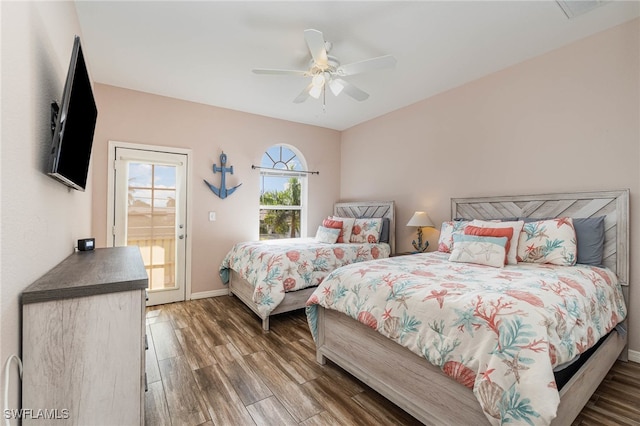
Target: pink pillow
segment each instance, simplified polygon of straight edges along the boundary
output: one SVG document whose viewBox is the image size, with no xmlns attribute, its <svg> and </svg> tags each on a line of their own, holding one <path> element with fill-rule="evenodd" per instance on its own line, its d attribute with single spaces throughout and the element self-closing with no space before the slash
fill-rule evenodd
<svg viewBox="0 0 640 426">
<path fill-rule="evenodd" d="M 344 243 L 343 234 L 343 223 L 344 222 L 330 219 L 324 219 L 322 225 L 323 226 L 327 228 L 338 229 L 340 229 L 340 232 L 338 238 L 336 242 L 339 243 Z"/>
</svg>

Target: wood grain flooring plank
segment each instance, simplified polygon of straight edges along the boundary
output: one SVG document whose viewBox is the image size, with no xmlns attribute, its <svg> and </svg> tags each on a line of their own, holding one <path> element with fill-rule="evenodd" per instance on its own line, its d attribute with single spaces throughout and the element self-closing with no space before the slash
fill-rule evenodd
<svg viewBox="0 0 640 426">
<path fill-rule="evenodd" d="M 150 324 L 169 321 L 172 320 L 168 312 L 167 305 L 159 305 L 146 308 L 146 323 Z"/>
<path fill-rule="evenodd" d="M 617 395 L 607 395 L 603 394 L 598 397 L 598 400 L 591 407 L 602 409 L 617 415 L 628 418 L 634 418 L 640 420 L 640 407 L 638 403 L 631 400 L 621 401 Z"/>
<path fill-rule="evenodd" d="M 324 366 L 325 375 L 333 381 L 336 387 L 340 388 L 344 392 L 353 395 L 363 392 L 365 388 L 360 380 L 349 374 L 339 367 L 330 361 Z"/>
<path fill-rule="evenodd" d="M 309 376 L 303 371 L 298 371 L 290 361 L 283 358 L 276 352 L 268 350 L 265 351 L 267 358 L 271 359 L 271 363 L 273 363 L 274 367 L 285 373 L 294 381 L 298 384 L 304 383 L 308 380 L 305 376 Z M 313 377 L 313 374 L 309 375 Z"/>
<path fill-rule="evenodd" d="M 417 426 L 423 424 L 376 392 L 367 387 L 364 391 L 353 396 L 352 399 L 375 418 L 382 424 L 395 425 L 404 425 Z"/>
<path fill-rule="evenodd" d="M 226 320 L 221 322 L 224 326 L 224 331 L 230 342 L 231 340 L 242 355 L 247 355 L 264 350 L 263 339 L 256 339 L 256 335 L 262 333 L 261 329 L 256 332 L 247 332 L 245 327 L 239 327 L 237 323 Z"/>
<path fill-rule="evenodd" d="M 266 352 L 257 352 L 246 357 L 247 361 L 267 385 L 298 423 L 323 411 L 324 409 L 318 402 L 307 390 L 300 386 L 294 381 L 284 372 L 274 366 L 270 358 Z"/>
<path fill-rule="evenodd" d="M 278 399 L 272 396 L 247 406 L 248 411 L 257 425 L 271 425 L 294 426 L 298 425 L 298 422 L 294 419 L 280 402 Z"/>
<path fill-rule="evenodd" d="M 234 362 L 224 365 L 223 369 L 226 375 L 244 404 L 249 405 L 273 395 L 273 393 L 260 377 L 248 364 L 244 359 L 239 359 Z"/>
<path fill-rule="evenodd" d="M 335 418 L 332 414 L 326 411 L 324 411 L 304 421 L 299 423 L 302 426 L 344 426 L 344 422 Z"/>
<path fill-rule="evenodd" d="M 196 336 L 203 340 L 207 347 L 212 348 L 229 343 L 231 341 L 225 333 L 223 328 L 218 321 L 212 319 L 204 314 L 196 314 L 194 317 L 192 330 Z"/>
<path fill-rule="evenodd" d="M 195 371 L 194 376 L 198 389 L 201 393 L 206 405 L 213 424 L 218 425 L 250 425 L 254 424 L 253 420 L 243 402 L 236 392 L 231 382 L 226 376 L 220 365 L 213 365 Z"/>
<path fill-rule="evenodd" d="M 173 303 L 166 305 L 167 309 L 172 321 L 174 328 L 184 328 L 190 326 L 189 314 L 187 313 L 188 305 L 191 301 L 187 301 L 182 303 Z"/>
<path fill-rule="evenodd" d="M 213 354 L 203 341 L 199 341 L 194 335 L 190 328 L 182 328 L 174 330 L 183 352 L 192 370 L 194 370 L 211 365 L 218 363 Z"/>
<path fill-rule="evenodd" d="M 375 418 L 352 399 L 351 396 L 345 393 L 340 389 L 336 388 L 335 384 L 325 377 L 307 382 L 302 387 L 321 404 L 324 409 L 340 420 L 345 424 L 366 426 L 374 424 L 383 424 L 380 419 Z"/>
<path fill-rule="evenodd" d="M 637 405 L 638 397 L 637 398 L 638 387 L 631 386 L 625 383 L 615 382 L 607 382 L 600 385 L 595 393 L 600 397 L 609 395 L 622 403 L 626 403 L 630 405 L 634 404 Z"/>
<path fill-rule="evenodd" d="M 589 408 L 587 408 L 580 413 L 579 418 L 582 425 L 593 425 L 616 426 L 637 426 L 638 422 L 631 419 L 621 419 L 606 412 Z"/>
<path fill-rule="evenodd" d="M 166 400 L 162 382 L 158 381 L 153 383 L 148 383 L 148 390 L 145 394 L 145 422 L 147 425 L 170 426 L 171 424 L 169 411 Z"/>
<path fill-rule="evenodd" d="M 221 345 L 217 346 L 211 349 L 215 357 L 219 364 L 223 367 L 236 361 L 242 359 L 242 356 L 236 348 L 234 344 L 228 343 L 229 344 Z"/>
<path fill-rule="evenodd" d="M 184 356 L 180 356 L 159 360 L 159 366 L 172 424 L 175 426 L 180 425 L 198 425 L 205 422 L 210 418 L 204 401 L 200 395 L 201 393 L 198 387 L 191 370 Z"/>
<path fill-rule="evenodd" d="M 306 350 L 306 346 L 302 345 L 301 340 L 291 341 L 290 346 L 292 355 L 287 359 L 292 366 L 305 380 L 305 381 L 312 380 L 325 374 L 323 368 L 315 359 L 315 352 L 310 353 Z M 314 357 L 309 356 L 314 354 Z"/>
<path fill-rule="evenodd" d="M 161 380 L 161 378 L 156 355 L 154 341 L 149 325 L 146 325 L 146 332 L 148 348 L 145 352 L 145 370 L 147 377 L 147 383 L 152 383 Z"/>
<path fill-rule="evenodd" d="M 170 321 L 164 321 L 162 322 L 157 322 L 150 324 L 151 334 L 154 340 L 154 345 L 156 353 L 156 357 L 159 362 L 166 359 L 182 355 L 182 350 Z"/>
</svg>

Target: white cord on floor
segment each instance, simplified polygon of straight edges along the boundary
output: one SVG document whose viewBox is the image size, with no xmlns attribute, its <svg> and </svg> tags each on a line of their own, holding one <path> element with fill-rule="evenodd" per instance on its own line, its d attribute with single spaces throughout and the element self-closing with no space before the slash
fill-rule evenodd
<svg viewBox="0 0 640 426">
<path fill-rule="evenodd" d="M 17 355 L 13 354 L 7 359 L 5 366 L 5 371 L 4 394 L 4 399 L 3 410 L 9 410 L 9 385 L 10 371 L 11 361 L 15 359 L 18 364 L 19 370 L 19 375 L 22 380 L 22 375 L 23 367 L 22 363 L 20 359 Z M 10 416 L 6 416 L 6 411 L 3 412 L 5 419 L 5 425 L 10 426 Z"/>
</svg>

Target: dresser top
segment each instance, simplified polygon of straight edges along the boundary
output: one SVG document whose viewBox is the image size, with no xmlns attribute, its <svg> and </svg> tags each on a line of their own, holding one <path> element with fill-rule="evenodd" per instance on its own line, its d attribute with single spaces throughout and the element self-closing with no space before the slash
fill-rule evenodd
<svg viewBox="0 0 640 426">
<path fill-rule="evenodd" d="M 24 304 L 90 296 L 109 293 L 127 291 L 148 288 L 148 278 L 138 246 L 129 247 L 100 248 L 90 251 L 78 251 L 72 254 L 25 289 L 22 294 L 21 303 Z"/>
</svg>

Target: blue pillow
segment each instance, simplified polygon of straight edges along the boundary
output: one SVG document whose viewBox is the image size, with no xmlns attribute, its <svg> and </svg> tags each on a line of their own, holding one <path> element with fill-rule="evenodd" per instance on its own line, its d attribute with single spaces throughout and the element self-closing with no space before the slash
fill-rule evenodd
<svg viewBox="0 0 640 426">
<path fill-rule="evenodd" d="M 605 231 L 604 223 L 605 215 L 593 218 L 581 218 L 573 219 L 574 228 L 576 233 L 577 243 L 577 263 L 598 266 L 602 266 L 603 262 Z"/>
<path fill-rule="evenodd" d="M 390 219 L 385 217 L 382 222 L 382 226 L 379 241 L 382 243 L 389 243 L 390 231 Z"/>
</svg>

